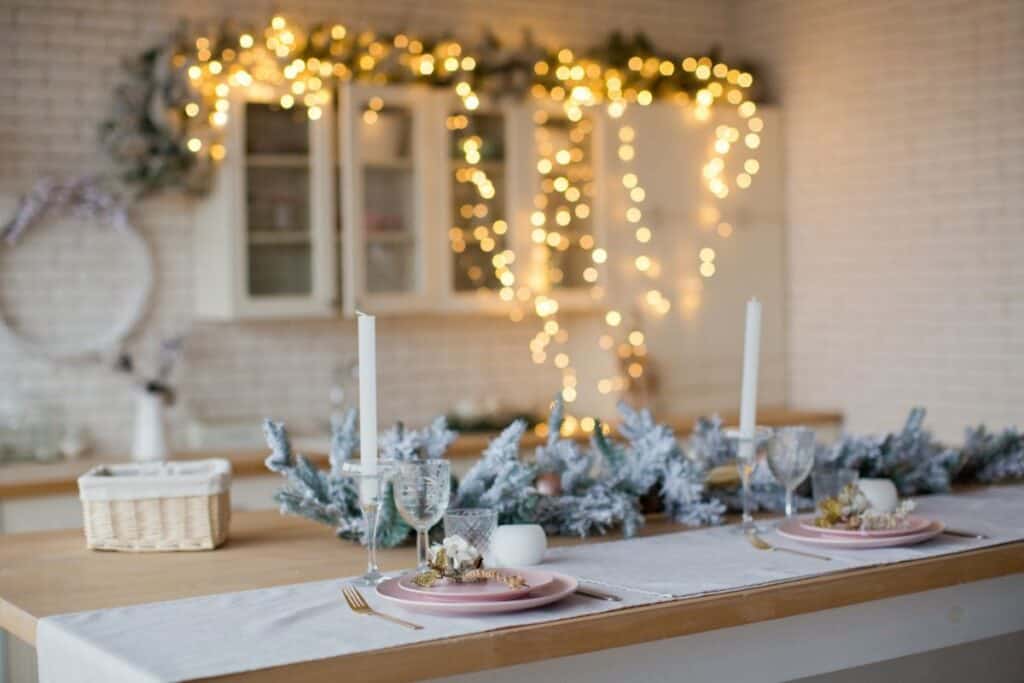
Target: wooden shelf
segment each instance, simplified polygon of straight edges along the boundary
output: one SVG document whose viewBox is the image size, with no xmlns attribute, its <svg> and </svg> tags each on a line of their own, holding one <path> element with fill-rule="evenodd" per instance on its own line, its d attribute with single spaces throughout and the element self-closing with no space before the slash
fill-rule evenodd
<svg viewBox="0 0 1024 683">
<path fill-rule="evenodd" d="M 363 162 L 364 168 L 371 170 L 411 171 L 414 167 L 412 160 L 407 158 L 397 158 L 388 160 L 383 159 L 375 160 L 367 160 Z"/>
<path fill-rule="evenodd" d="M 310 159 L 308 155 L 295 153 L 273 154 L 260 153 L 246 155 L 246 165 L 254 167 L 274 167 L 297 168 L 308 168 L 310 163 Z"/>
<path fill-rule="evenodd" d="M 415 242 L 415 235 L 405 231 L 397 231 L 370 231 L 365 234 L 365 241 L 369 243 L 388 244 L 411 244 Z"/>
<path fill-rule="evenodd" d="M 278 231 L 270 230 L 255 230 L 248 233 L 248 241 L 250 245 L 259 246 L 284 245 L 308 245 L 311 241 L 309 233 L 304 231 L 296 231 L 282 230 Z"/>
<path fill-rule="evenodd" d="M 489 173 L 504 173 L 506 161 L 502 159 L 495 159 L 483 160 L 475 164 L 470 164 L 463 159 L 451 158 L 451 166 L 455 168 L 470 167 L 475 168 L 479 168 Z"/>
</svg>

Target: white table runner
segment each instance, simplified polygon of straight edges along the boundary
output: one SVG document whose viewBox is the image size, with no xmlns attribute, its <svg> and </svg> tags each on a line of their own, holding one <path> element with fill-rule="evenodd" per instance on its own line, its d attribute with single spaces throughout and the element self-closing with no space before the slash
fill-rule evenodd
<svg viewBox="0 0 1024 683">
<path fill-rule="evenodd" d="M 834 559 L 829 562 L 788 554 L 760 551 L 752 547 L 730 526 L 617 542 L 553 549 L 543 566 L 614 588 L 624 599 L 622 603 L 611 603 L 575 596 L 547 608 L 515 614 L 454 618 L 402 612 L 363 589 L 370 605 L 424 625 L 423 631 L 411 631 L 379 619 L 352 614 L 340 596 L 341 579 L 41 618 L 36 636 L 41 683 L 180 681 L 282 665 L 620 609 L 661 601 L 755 587 L 856 568 L 944 555 L 1024 539 L 1024 487 L 994 487 L 965 494 L 921 497 L 919 512 L 943 520 L 948 526 L 989 534 L 987 541 L 943 536 L 915 547 L 853 551 L 828 548 L 820 551 Z M 765 537 L 782 547 L 805 547 L 770 534 Z"/>
</svg>

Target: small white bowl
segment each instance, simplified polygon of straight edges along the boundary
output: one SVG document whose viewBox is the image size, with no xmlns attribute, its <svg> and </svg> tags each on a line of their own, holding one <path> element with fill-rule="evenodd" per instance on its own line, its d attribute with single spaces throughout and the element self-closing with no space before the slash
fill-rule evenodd
<svg viewBox="0 0 1024 683">
<path fill-rule="evenodd" d="M 892 512 L 896 510 L 899 500 L 897 489 L 890 479 L 878 478 L 862 478 L 857 481 L 857 486 L 866 498 L 873 509 L 883 512 Z"/>
<path fill-rule="evenodd" d="M 523 567 L 539 564 L 542 560 L 547 547 L 546 536 L 541 526 L 534 524 L 512 524 L 508 525 L 500 525 L 496 530 L 492 540 L 491 549 L 498 566 L 511 567 Z"/>
</svg>

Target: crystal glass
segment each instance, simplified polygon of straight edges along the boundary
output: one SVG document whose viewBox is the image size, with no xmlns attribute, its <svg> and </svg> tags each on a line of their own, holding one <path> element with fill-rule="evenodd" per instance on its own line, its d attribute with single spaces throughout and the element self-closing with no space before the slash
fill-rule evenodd
<svg viewBox="0 0 1024 683">
<path fill-rule="evenodd" d="M 395 502 L 399 512 L 405 521 L 415 528 L 417 535 L 417 571 L 424 571 L 429 568 L 427 557 L 429 529 L 441 519 L 448 505 L 450 496 L 450 461 L 439 459 L 403 462 L 398 465 L 393 484 Z"/>
<path fill-rule="evenodd" d="M 810 428 L 799 426 L 776 428 L 773 438 L 767 444 L 767 464 L 774 477 L 785 488 L 785 512 L 787 519 L 794 516 L 793 492 L 809 475 L 814 464 L 815 448 L 815 433 Z"/>
<path fill-rule="evenodd" d="M 395 472 L 395 465 L 393 460 L 379 460 L 378 465 L 378 471 L 376 476 L 371 478 L 375 485 L 371 488 L 376 494 L 366 500 L 360 498 L 360 506 L 366 525 L 366 540 L 368 563 L 366 573 L 354 581 L 354 583 L 370 586 L 374 586 L 386 578 L 379 568 L 376 557 L 379 512 L 382 494 Z M 347 461 L 342 466 L 342 474 L 355 480 L 357 490 L 362 491 L 361 484 L 364 478 L 361 471 L 361 464 L 357 461 Z"/>
<path fill-rule="evenodd" d="M 855 470 L 846 468 L 838 468 L 834 466 L 824 465 L 812 471 L 812 492 L 816 509 L 823 500 L 836 497 L 840 491 L 848 485 L 857 482 L 860 474 Z"/>
<path fill-rule="evenodd" d="M 742 502 L 743 508 L 742 521 L 738 529 L 745 534 L 754 531 L 760 531 L 753 518 L 752 512 L 753 508 L 750 483 L 752 475 L 757 466 L 758 461 L 765 457 L 766 448 L 772 437 L 772 429 L 758 426 L 755 430 L 752 437 L 742 435 L 738 429 L 725 430 L 725 436 L 730 445 L 730 450 L 736 452 L 736 465 L 742 484 Z"/>
<path fill-rule="evenodd" d="M 492 540 L 497 527 L 498 517 L 496 510 L 485 508 L 456 508 L 447 511 L 444 516 L 444 531 L 446 537 L 458 535 L 462 537 L 479 551 L 484 560 L 485 566 L 493 565 Z"/>
</svg>

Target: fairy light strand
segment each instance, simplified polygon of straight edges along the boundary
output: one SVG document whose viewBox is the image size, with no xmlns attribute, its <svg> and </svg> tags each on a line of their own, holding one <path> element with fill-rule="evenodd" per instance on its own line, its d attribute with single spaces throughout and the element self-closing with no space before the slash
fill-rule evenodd
<svg viewBox="0 0 1024 683">
<path fill-rule="evenodd" d="M 550 363 L 562 373 L 563 397 L 570 403 L 576 396 L 576 373 L 565 345 L 569 334 L 558 318 L 561 291 L 570 283 L 589 288 L 595 299 L 600 299 L 599 271 L 610 255 L 590 232 L 572 233 L 590 217 L 593 182 L 578 175 L 593 172 L 583 144 L 575 143 L 543 154 L 538 142 L 538 174 L 541 186 L 531 217 L 529 255 L 525 260 L 505 245 L 509 224 L 494 213 L 497 190 L 482 165 L 484 141 L 472 122 L 482 100 L 474 88 L 478 61 L 453 39 L 430 43 L 404 33 L 381 37 L 370 31 L 355 32 L 343 24 L 321 25 L 307 33 L 276 14 L 261 31 L 247 31 L 225 38 L 196 37 L 193 50 L 174 54 L 173 65 L 186 73 L 194 94 L 180 107 L 189 132 L 183 142 L 188 152 L 216 163 L 227 157 L 221 134 L 231 115 L 232 89 L 270 88 L 282 109 L 303 107 L 309 120 L 318 120 L 331 101 L 332 83 L 355 80 L 377 83 L 420 81 L 452 87 L 465 111 L 447 117 L 447 128 L 458 135 L 459 162 L 453 171 L 456 183 L 472 185 L 477 200 L 462 205 L 448 236 L 451 250 L 458 256 L 472 243 L 489 258 L 490 286 L 511 308 L 510 319 L 523 320 L 529 310 L 541 325 L 529 348 L 534 361 Z M 612 65 L 577 56 L 565 47 L 533 64 L 532 97 L 560 104 L 571 135 L 588 136 L 586 109 L 604 105 L 611 119 L 621 119 L 628 106 L 649 106 L 657 96 L 688 108 L 697 122 L 709 122 L 714 106 L 733 105 L 740 123 L 717 125 L 701 174 L 705 188 L 717 201 L 751 187 L 761 167 L 756 157 L 765 125 L 749 95 L 754 76 L 706 56 L 673 60 L 651 55 L 633 55 L 624 64 Z M 640 249 L 631 266 L 640 274 L 655 280 L 661 266 L 653 252 L 654 231 L 642 208 L 647 195 L 636 172 L 635 130 L 625 125 L 619 127 L 618 157 L 627 169 L 621 180 L 630 200 L 624 218 Z M 625 360 L 625 375 L 636 380 L 644 371 L 638 360 L 646 351 L 641 330 L 628 327 L 620 310 L 605 310 L 607 328 L 626 335 L 621 343 L 605 332 L 598 340 L 600 346 Z M 673 308 L 670 298 L 654 285 L 642 291 L 637 304 L 650 315 L 665 315 Z M 558 257 L 570 248 L 588 251 L 592 262 L 579 273 L 568 273 Z M 701 246 L 695 268 L 700 280 L 714 276 L 718 267 L 713 246 Z M 361 114 L 368 125 L 376 121 L 385 106 L 381 98 L 371 98 Z M 597 387 L 602 394 L 623 389 L 624 377 L 600 379 Z M 714 225 L 720 238 L 730 238 L 735 228 L 716 211 Z M 546 109 L 539 109 L 535 122 L 540 131 L 547 122 Z M 485 290 L 488 279 L 482 272 L 474 279 Z"/>
</svg>

